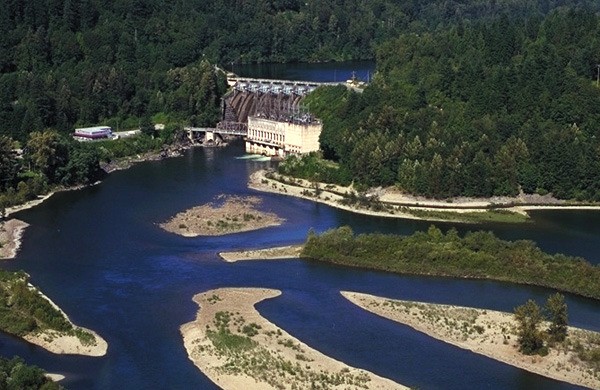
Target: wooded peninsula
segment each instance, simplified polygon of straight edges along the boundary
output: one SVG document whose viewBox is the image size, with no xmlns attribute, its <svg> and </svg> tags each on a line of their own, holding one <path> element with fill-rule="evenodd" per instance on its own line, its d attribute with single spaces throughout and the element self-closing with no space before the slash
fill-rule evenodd
<svg viewBox="0 0 600 390">
<path fill-rule="evenodd" d="M 600 300 L 600 267 L 593 265 L 581 258 L 557 254 L 553 255 L 545 253 L 529 240 L 507 241 L 497 238 L 493 233 L 481 231 L 467 233 L 464 237 L 460 237 L 454 228 L 445 233 L 432 225 L 427 232 L 417 232 L 410 236 L 388 235 L 376 233 L 355 235 L 348 226 L 330 230 L 320 235 L 310 232 L 300 256 L 313 260 L 349 266 L 407 274 L 495 280 L 546 287 Z"/>
</svg>

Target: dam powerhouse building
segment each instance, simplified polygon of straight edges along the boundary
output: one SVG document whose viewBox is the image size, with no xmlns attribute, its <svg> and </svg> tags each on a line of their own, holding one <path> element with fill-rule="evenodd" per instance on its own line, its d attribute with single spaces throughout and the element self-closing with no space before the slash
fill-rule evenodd
<svg viewBox="0 0 600 390">
<path fill-rule="evenodd" d="M 319 150 L 319 139 L 322 129 L 322 123 L 318 120 L 308 114 L 293 116 L 287 116 L 275 119 L 259 115 L 248 117 L 248 131 L 246 141 L 246 153 L 262 154 L 268 156 L 273 156 L 284 157 L 291 154 L 303 154 Z"/>
</svg>

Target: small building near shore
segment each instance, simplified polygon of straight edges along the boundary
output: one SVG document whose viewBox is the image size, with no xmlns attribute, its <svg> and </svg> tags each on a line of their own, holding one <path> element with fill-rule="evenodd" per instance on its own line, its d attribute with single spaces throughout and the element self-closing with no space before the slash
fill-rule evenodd
<svg viewBox="0 0 600 390">
<path fill-rule="evenodd" d="M 112 138 L 113 136 L 112 128 L 107 126 L 94 126 L 96 127 L 76 128 L 73 136 L 74 138 L 81 141 L 88 140 L 104 139 L 108 138 Z"/>
<path fill-rule="evenodd" d="M 322 129 L 322 123 L 309 115 L 304 115 L 300 116 L 293 116 L 277 119 L 255 116 L 248 117 L 248 131 L 246 141 L 246 153 L 260 154 L 268 156 L 284 157 L 291 154 L 304 154 L 320 150 L 319 139 Z"/>
</svg>

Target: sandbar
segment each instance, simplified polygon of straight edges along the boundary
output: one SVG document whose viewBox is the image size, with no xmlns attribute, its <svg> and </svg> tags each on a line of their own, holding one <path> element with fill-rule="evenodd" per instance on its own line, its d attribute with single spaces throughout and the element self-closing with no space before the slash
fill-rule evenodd
<svg viewBox="0 0 600 390">
<path fill-rule="evenodd" d="M 24 203 L 19 205 L 13 206 L 6 208 L 6 217 L 14 213 L 24 210 L 32 208 L 42 203 L 54 195 L 56 191 L 53 191 L 49 193 L 42 196 L 39 196 L 35 199 Z"/>
<path fill-rule="evenodd" d="M 553 347 L 548 355 L 543 357 L 536 355 L 527 356 L 520 353 L 517 346 L 516 323 L 512 313 L 456 306 L 395 300 L 353 292 L 341 292 L 345 298 L 362 308 L 378 315 L 409 326 L 434 338 L 531 372 L 558 380 L 595 389 L 600 389 L 600 372 L 579 359 L 572 346 L 578 343 L 585 347 L 600 348 L 600 333 L 569 327 L 567 341 L 564 345 Z"/>
<path fill-rule="evenodd" d="M 29 287 L 36 290 L 40 296 L 47 300 L 52 306 L 62 313 L 64 317 L 73 327 L 76 332 L 85 332 L 93 336 L 93 342 L 85 343 L 73 334 L 51 330 L 38 331 L 27 334 L 22 338 L 30 343 L 34 344 L 56 354 L 72 354 L 96 357 L 107 355 L 108 343 L 94 331 L 74 325 L 65 312 L 49 298 L 29 283 Z"/>
<path fill-rule="evenodd" d="M 0 259 L 11 259 L 15 257 L 21 245 L 21 239 L 25 229 L 29 226 L 27 223 L 16 219 L 12 219 L 1 223 L 0 224 Z"/>
<path fill-rule="evenodd" d="M 159 224 L 160 227 L 167 231 L 187 237 L 206 236 L 215 236 L 261 229 L 267 227 L 281 225 L 285 220 L 270 212 L 262 211 L 257 208 L 262 202 L 259 197 L 247 197 L 219 195 L 214 202 L 195 207 L 183 212 L 179 213 L 166 222 Z"/>
<path fill-rule="evenodd" d="M 224 252 L 220 252 L 219 255 L 225 262 L 233 262 L 251 260 L 269 260 L 288 259 L 299 258 L 304 245 L 293 245 L 258 249 Z"/>
<path fill-rule="evenodd" d="M 255 190 L 292 196 L 307 199 L 341 209 L 360 214 L 383 217 L 434 221 L 473 222 L 473 218 L 461 217 L 461 214 L 477 214 L 492 211 L 501 211 L 528 216 L 528 210 L 600 210 L 600 205 L 575 204 L 554 198 L 548 195 L 524 194 L 514 197 L 470 198 L 464 197 L 440 200 L 405 194 L 393 187 L 370 189 L 367 193 L 367 197 L 372 197 L 378 200 L 380 210 L 346 202 L 348 195 L 356 192 L 352 186 L 342 186 L 323 183 L 317 183 L 306 180 L 283 175 L 265 170 L 259 170 L 250 175 L 248 187 Z M 438 212 L 445 212 L 449 217 L 439 217 Z"/>
<path fill-rule="evenodd" d="M 180 328 L 188 356 L 201 371 L 216 384 L 223 389 L 301 389 L 310 388 L 312 382 L 319 384 L 321 388 L 344 389 L 408 389 L 390 380 L 361 369 L 355 368 L 333 359 L 315 350 L 293 337 L 264 318 L 255 310 L 254 305 L 263 300 L 279 296 L 281 292 L 277 290 L 254 288 L 222 288 L 195 295 L 193 300 L 201 306 L 196 319 Z"/>
</svg>

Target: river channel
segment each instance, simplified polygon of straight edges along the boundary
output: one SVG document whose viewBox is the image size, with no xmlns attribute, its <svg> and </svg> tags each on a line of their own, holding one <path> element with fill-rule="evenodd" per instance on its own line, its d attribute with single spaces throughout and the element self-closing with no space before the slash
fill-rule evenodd
<svg viewBox="0 0 600 390">
<path fill-rule="evenodd" d="M 194 294 L 218 287 L 268 287 L 282 290 L 283 296 L 258 304 L 258 309 L 265 317 L 314 348 L 348 364 L 364 368 L 409 386 L 425 389 L 572 389 L 577 387 L 551 380 L 449 345 L 355 307 L 340 296 L 339 290 L 351 290 L 394 298 L 454 304 L 509 311 L 531 298 L 543 302 L 552 290 L 503 283 L 427 277 L 409 277 L 313 263 L 300 260 L 243 262 L 231 264 L 218 260 L 218 251 L 300 243 L 310 228 L 320 231 L 346 224 L 358 232 L 376 231 L 405 234 L 429 228 L 429 222 L 360 216 L 309 201 L 247 189 L 248 174 L 274 163 L 243 159 L 243 144 L 237 143 L 221 149 L 191 149 L 181 157 L 138 164 L 130 169 L 110 174 L 101 184 L 81 190 L 59 193 L 40 206 L 15 215 L 32 225 L 25 232 L 23 247 L 15 260 L 1 263 L 3 269 L 22 269 L 30 274 L 33 283 L 65 310 L 75 323 L 95 330 L 110 343 L 107 356 L 99 358 L 54 355 L 6 334 L 0 334 L 0 356 L 21 355 L 28 362 L 68 377 L 63 383 L 68 389 L 212 389 L 217 388 L 188 359 L 178 327 L 194 318 L 198 308 L 191 300 Z M 213 200 L 218 194 L 253 195 L 263 198 L 263 207 L 287 219 L 282 226 L 219 237 L 184 238 L 161 230 L 156 224 L 183 210 Z M 444 230 L 454 226 L 461 232 L 482 228 L 508 239 L 534 239 L 545 250 L 583 256 L 593 263 L 600 264 L 600 212 L 580 211 L 537 211 L 529 224 L 490 224 L 477 226 L 436 224 Z M 572 325 L 600 331 L 600 302 L 567 295 Z"/>
</svg>

